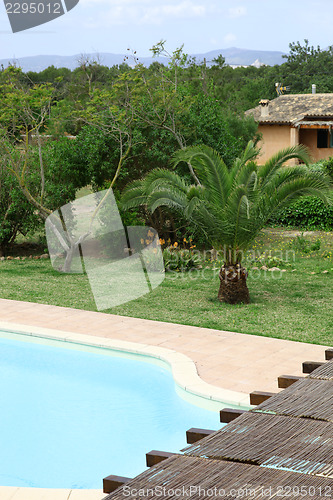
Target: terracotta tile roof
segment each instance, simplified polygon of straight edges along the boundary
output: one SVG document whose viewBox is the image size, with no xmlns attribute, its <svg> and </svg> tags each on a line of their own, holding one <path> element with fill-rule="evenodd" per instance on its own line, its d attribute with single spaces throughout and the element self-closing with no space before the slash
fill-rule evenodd
<svg viewBox="0 0 333 500">
<path fill-rule="evenodd" d="M 304 120 L 313 120 L 318 121 L 318 119 L 323 120 L 333 118 L 333 93 L 327 93 L 325 94 L 296 94 L 282 95 L 270 101 L 269 103 L 267 116 L 261 116 L 261 105 L 246 111 L 245 115 L 252 115 L 257 122 L 262 123 L 266 123 L 297 124 L 298 121 Z"/>
</svg>

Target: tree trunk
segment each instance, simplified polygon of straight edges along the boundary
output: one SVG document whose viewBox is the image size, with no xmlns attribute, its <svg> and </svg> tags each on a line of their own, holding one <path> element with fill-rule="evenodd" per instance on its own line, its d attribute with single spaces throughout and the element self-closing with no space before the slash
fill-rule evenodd
<svg viewBox="0 0 333 500">
<path fill-rule="evenodd" d="M 67 250 L 65 260 L 63 267 L 60 271 L 66 273 L 70 273 L 71 271 L 72 260 L 75 252 L 77 248 L 78 244 L 76 243 L 72 244 L 71 244 L 70 248 Z"/>
<path fill-rule="evenodd" d="M 218 293 L 218 297 L 219 301 L 231 304 L 250 303 L 249 292 L 246 281 L 248 275 L 247 270 L 239 265 L 236 266 L 232 265 L 223 265 L 220 270 L 219 274 L 220 284 L 220 288 Z"/>
</svg>

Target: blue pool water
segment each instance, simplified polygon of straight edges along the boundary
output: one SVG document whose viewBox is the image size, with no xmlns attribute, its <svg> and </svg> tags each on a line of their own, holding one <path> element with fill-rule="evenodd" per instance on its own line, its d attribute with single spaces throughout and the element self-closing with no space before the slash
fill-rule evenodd
<svg viewBox="0 0 333 500">
<path fill-rule="evenodd" d="M 185 434 L 189 427 L 220 428 L 218 412 L 202 409 L 187 402 L 177 395 L 171 373 L 163 368 L 144 361 L 109 355 L 107 351 L 89 352 L 66 348 L 60 341 L 51 346 L 27 341 L 22 335 L 23 341 L 0 337 L 0 486 L 27 486 L 53 488 L 102 488 L 102 477 L 112 474 L 133 477 L 145 469 L 145 453 L 153 449 L 177 452 L 186 445 Z"/>
</svg>

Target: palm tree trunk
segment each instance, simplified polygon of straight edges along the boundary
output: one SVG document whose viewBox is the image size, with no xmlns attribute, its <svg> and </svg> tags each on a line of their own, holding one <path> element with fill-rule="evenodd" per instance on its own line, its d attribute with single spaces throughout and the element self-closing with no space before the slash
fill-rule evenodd
<svg viewBox="0 0 333 500">
<path fill-rule="evenodd" d="M 243 267 L 239 265 L 223 265 L 221 268 L 219 273 L 220 285 L 218 296 L 219 301 L 231 304 L 248 303 L 250 302 L 249 292 L 246 281 L 248 276 L 247 270 Z"/>
</svg>

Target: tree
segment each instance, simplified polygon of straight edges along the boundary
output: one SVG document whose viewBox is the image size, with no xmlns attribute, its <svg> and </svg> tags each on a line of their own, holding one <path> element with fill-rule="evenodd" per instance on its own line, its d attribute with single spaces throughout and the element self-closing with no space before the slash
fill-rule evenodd
<svg viewBox="0 0 333 500">
<path fill-rule="evenodd" d="M 122 206 L 126 209 L 144 205 L 152 212 L 162 206 L 180 213 L 201 228 L 214 248 L 224 250 L 224 262 L 219 272 L 220 286 L 218 297 L 220 301 L 232 304 L 249 302 L 249 293 L 247 285 L 247 272 L 242 263 L 244 253 L 275 211 L 287 205 L 293 200 L 305 195 L 316 195 L 328 203 L 331 181 L 324 174 L 310 171 L 304 166 L 285 166 L 288 160 L 295 158 L 307 164 L 309 159 L 306 149 L 301 146 L 286 149 L 276 154 L 261 167 L 254 161 L 258 154 L 253 142 L 249 142 L 242 156 L 235 160 L 230 170 L 218 153 L 207 146 L 190 147 L 177 152 L 174 157 L 174 165 L 190 161 L 200 181 L 200 185 L 190 184 L 174 172 L 158 169 L 150 173 L 142 180 L 135 182 L 123 193 Z"/>
<path fill-rule="evenodd" d="M 18 233 L 26 234 L 31 230 L 37 229 L 38 221 L 33 212 L 33 206 L 27 201 L 22 192 L 16 179 L 11 173 L 8 168 L 5 157 L 1 156 L 0 159 L 0 257 L 14 241 Z"/>
<path fill-rule="evenodd" d="M 45 191 L 46 187 L 45 178 L 45 172 L 42 151 L 41 131 L 48 119 L 54 88 L 48 84 L 39 84 L 29 88 L 22 79 L 22 73 L 20 69 L 13 67 L 9 67 L 1 73 L 0 100 L 1 111 L 0 116 L 0 151 L 7 166 L 16 179 L 22 192 L 28 201 L 37 209 L 40 216 L 45 219 L 51 212 L 44 204 Z M 32 147 L 32 136 L 37 144 L 39 168 L 39 193 L 34 194 L 35 186 L 35 170 L 31 168 Z"/>
<path fill-rule="evenodd" d="M 61 138 L 56 145 L 46 143 L 53 137 L 45 137 L 44 133 L 50 123 L 50 117 L 56 89 L 48 83 L 30 85 L 31 81 L 25 80 L 21 70 L 13 66 L 0 73 L 0 152 L 3 161 L 26 199 L 33 206 L 35 214 L 45 221 L 54 210 L 74 199 L 77 189 L 89 183 L 91 170 L 80 171 L 80 165 L 76 164 L 74 168 L 65 162 L 70 155 L 71 139 Z M 126 86 L 121 81 L 110 90 L 94 88 L 91 70 L 96 70 L 95 65 L 89 65 L 87 72 L 89 91 L 80 110 L 81 114 L 75 116 L 85 123 L 89 123 L 105 134 L 112 138 L 117 148 L 117 157 L 116 166 L 108 185 L 111 190 L 132 147 L 132 138 L 131 125 L 134 117 L 127 105 L 129 94 Z M 57 228 L 50 219 L 49 225 L 61 243 L 66 256 L 65 263 L 65 270 L 69 270 L 72 256 L 80 241 L 74 241 L 68 232 L 68 242 L 62 238 Z M 4 208 L 7 222 L 9 222 L 8 212 Z"/>
<path fill-rule="evenodd" d="M 71 75 L 71 70 L 67 68 L 57 68 L 52 65 L 47 68 L 39 72 L 39 73 L 31 71 L 27 72 L 26 76 L 29 81 L 31 86 L 35 84 L 46 83 L 50 83 L 55 86 L 62 88 L 70 81 Z"/>
<path fill-rule="evenodd" d="M 315 47 L 310 45 L 306 38 L 303 45 L 298 41 L 289 44 L 290 51 L 288 56 L 283 56 L 288 60 L 281 68 L 284 73 L 283 80 L 286 85 L 290 85 L 293 93 L 302 92 L 311 92 L 311 85 L 316 84 L 319 92 L 333 92 L 333 80 L 332 76 L 333 68 L 333 45 L 326 50 L 321 49 L 319 46 Z"/>
</svg>

